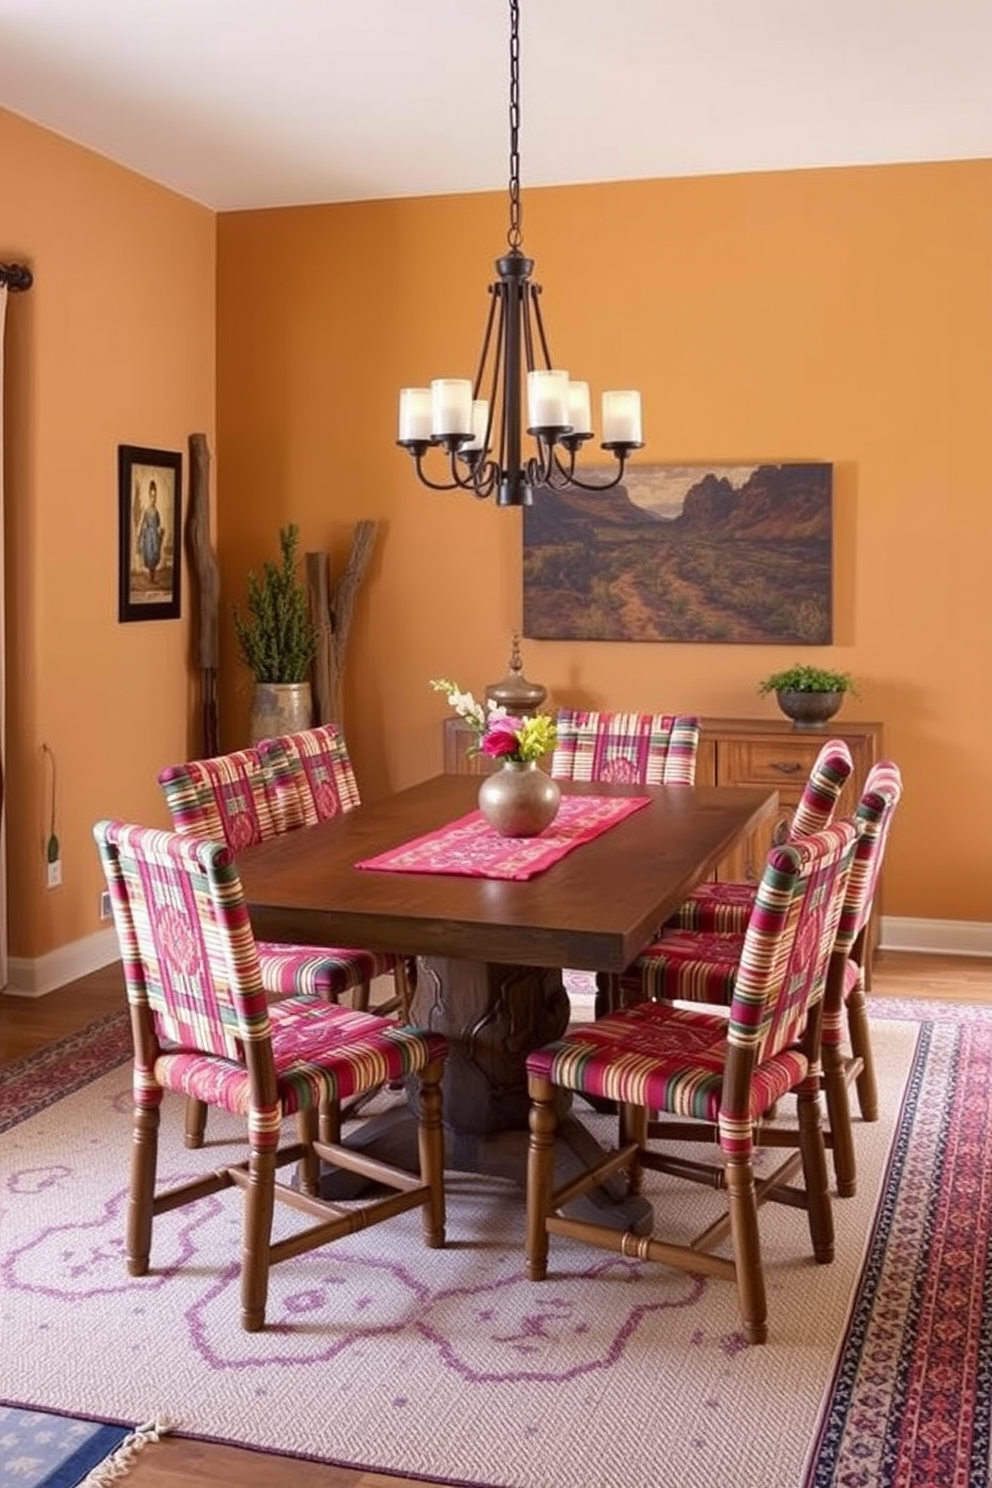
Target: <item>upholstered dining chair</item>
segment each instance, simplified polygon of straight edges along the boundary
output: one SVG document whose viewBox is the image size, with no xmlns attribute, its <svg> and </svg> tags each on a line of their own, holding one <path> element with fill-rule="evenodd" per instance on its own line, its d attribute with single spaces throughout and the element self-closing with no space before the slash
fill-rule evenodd
<svg viewBox="0 0 992 1488">
<path fill-rule="evenodd" d="M 830 739 L 824 743 L 815 760 L 784 837 L 786 842 L 819 831 L 831 823 L 838 802 L 853 769 L 852 756 L 846 743 L 839 739 Z M 752 882 L 708 881 L 696 887 L 669 923 L 674 927 L 691 930 L 744 933 L 757 889 Z"/>
<path fill-rule="evenodd" d="M 878 1092 L 870 1034 L 865 984 L 868 925 L 871 917 L 893 817 L 903 794 L 902 774 L 893 760 L 877 762 L 869 771 L 855 817 L 861 829 L 837 936 L 834 974 L 828 992 L 823 1029 L 825 1077 L 829 1111 L 834 1070 L 843 1074 L 845 1104 L 847 1085 L 855 1081 L 861 1120 L 872 1123 L 878 1119 Z M 834 1160 L 840 1192 L 854 1193 L 854 1155 L 838 1152 L 835 1145 Z M 843 1114 L 830 1117 L 831 1129 L 844 1130 Z M 849 1051 L 844 1051 L 845 1025 Z M 842 1188 L 842 1174 L 850 1175 Z"/>
<path fill-rule="evenodd" d="M 283 830 L 315 825 L 361 805 L 359 788 L 342 731 L 332 723 L 289 734 L 261 740 L 257 746 L 261 758 L 268 771 L 275 808 Z M 383 1015 L 396 1011 L 404 1022 L 408 1020 L 415 962 L 410 958 L 396 955 L 393 960 L 394 996 L 375 1005 L 373 1011 Z M 353 1006 L 369 1008 L 370 988 L 366 983 L 353 993 Z"/>
<path fill-rule="evenodd" d="M 847 1086 L 856 1079 L 862 1120 L 877 1120 L 877 1092 L 864 989 L 863 959 L 866 933 L 891 821 L 902 790 L 899 769 L 886 760 L 871 768 L 853 818 L 858 838 L 831 959 L 824 1007 L 823 1030 L 824 1085 L 828 1115 L 828 1144 L 832 1149 L 838 1196 L 849 1197 L 856 1192 L 856 1167 Z M 637 1003 L 647 999 L 708 1004 L 713 1007 L 729 1007 L 734 995 L 745 943 L 742 933 L 674 929 L 666 928 L 619 976 L 619 1002 Z M 851 1053 L 844 1052 L 845 1020 Z"/>
<path fill-rule="evenodd" d="M 532 1281 L 547 1276 L 550 1234 L 564 1235 L 625 1256 L 735 1280 L 745 1337 L 754 1344 L 767 1339 L 767 1303 L 758 1224 L 759 1205 L 770 1200 L 806 1209 L 814 1257 L 821 1263 L 833 1260 L 833 1225 L 819 1105 L 820 1024 L 826 977 L 856 840 L 854 825 L 843 821 L 819 833 L 772 849 L 756 896 L 728 1016 L 650 1002 L 618 1010 L 532 1053 L 527 1060 L 531 1107 L 527 1194 L 527 1269 Z M 667 1195 L 663 1203 L 674 1230 L 642 1236 L 562 1212 L 570 1202 L 622 1169 L 632 1192 L 640 1193 L 643 1171 L 656 1171 L 717 1187 L 729 1195 L 726 1215 L 693 1238 L 678 1229 L 680 1210 Z M 561 1091 L 619 1103 L 619 1135 L 616 1149 L 553 1192 L 553 1151 Z M 753 1153 L 763 1142 L 762 1113 L 791 1091 L 798 1098 L 798 1131 L 793 1151 L 756 1185 Z M 667 1149 L 670 1142 L 718 1144 L 719 1162 L 695 1160 Z M 712 1253 L 730 1230 L 731 1257 Z M 801 1171 L 801 1187 L 791 1181 Z"/>
<path fill-rule="evenodd" d="M 557 741 L 549 770 L 553 778 L 580 781 L 610 781 L 657 785 L 694 783 L 699 737 L 699 718 L 689 715 L 603 712 L 559 708 L 556 719 Z"/>
<path fill-rule="evenodd" d="M 694 785 L 700 726 L 695 715 L 604 712 L 561 708 L 556 715 L 556 744 L 550 767 L 552 778 L 588 782 L 599 781 L 659 785 Z M 614 1006 L 617 979 L 611 973 L 596 973 L 595 1017 L 602 1017 Z"/>
<path fill-rule="evenodd" d="M 268 767 L 255 747 L 216 757 L 167 766 L 158 775 L 175 830 L 182 834 L 227 844 L 235 852 L 280 833 L 284 821 Z M 395 971 L 396 958 L 392 955 L 345 947 L 296 946 L 260 941 L 257 946 L 265 987 L 273 997 L 307 993 L 333 1002 L 350 992 L 359 1004 L 367 1006 L 372 978 Z M 188 1104 L 186 1142 L 191 1149 L 203 1144 L 207 1107 L 192 1100 Z"/>
<path fill-rule="evenodd" d="M 445 1225 L 440 1081 L 446 1050 L 444 1038 L 309 996 L 295 996 L 270 1004 L 231 847 L 223 844 L 106 820 L 93 829 L 106 875 L 124 967 L 133 1038 L 134 1125 L 126 1238 L 127 1267 L 132 1276 L 148 1273 L 154 1220 L 157 1215 L 232 1186 L 242 1189 L 241 1322 L 248 1332 L 264 1327 L 270 1266 L 419 1206 L 426 1244 L 443 1246 Z M 163 1097 L 171 1089 L 244 1118 L 248 1157 L 167 1188 L 157 1184 L 157 1152 Z M 348 1098 L 408 1076 L 419 1077 L 419 1176 L 362 1156 L 340 1144 L 341 1103 Z M 320 1161 L 377 1180 L 390 1194 L 346 1209 L 318 1197 Z M 284 1203 L 315 1222 L 285 1238 L 271 1239 L 275 1202 Z M 277 1181 L 277 1171 L 288 1163 L 299 1163 L 299 1189 Z M 284 1143 L 283 1121 L 295 1117 L 298 1139 Z"/>
<path fill-rule="evenodd" d="M 312 826 L 355 808 L 361 804 L 360 792 L 342 731 L 335 724 L 326 724 L 293 733 L 260 740 L 257 747 L 270 772 L 273 793 L 286 830 L 301 826 Z"/>
</svg>

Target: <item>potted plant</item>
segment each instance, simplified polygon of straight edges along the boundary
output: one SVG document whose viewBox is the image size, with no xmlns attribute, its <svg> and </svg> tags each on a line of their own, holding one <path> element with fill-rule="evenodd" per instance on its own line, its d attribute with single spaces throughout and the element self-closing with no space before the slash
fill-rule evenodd
<svg viewBox="0 0 992 1488">
<path fill-rule="evenodd" d="M 796 727 L 818 727 L 834 716 L 840 707 L 845 693 L 857 693 L 851 673 L 798 663 L 786 669 L 771 674 L 759 683 L 758 694 L 775 693 L 779 707 L 794 723 Z"/>
<path fill-rule="evenodd" d="M 309 727 L 312 722 L 310 670 L 316 651 L 317 635 L 310 613 L 306 590 L 298 575 L 297 554 L 299 531 L 295 523 L 279 529 L 280 562 L 265 561 L 261 572 L 248 572 L 245 611 L 233 606 L 233 620 L 240 658 L 255 678 L 250 727 L 250 741 Z"/>
</svg>

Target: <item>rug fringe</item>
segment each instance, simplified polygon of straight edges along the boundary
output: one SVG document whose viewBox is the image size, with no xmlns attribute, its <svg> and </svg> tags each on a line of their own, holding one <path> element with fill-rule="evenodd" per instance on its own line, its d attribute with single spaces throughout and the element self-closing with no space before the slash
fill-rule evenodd
<svg viewBox="0 0 992 1488">
<path fill-rule="evenodd" d="M 150 1442 L 157 1442 L 161 1437 L 173 1430 L 176 1423 L 168 1417 L 161 1416 L 137 1426 L 106 1459 L 91 1470 L 77 1488 L 106 1488 L 124 1478 L 130 1470 L 138 1453 Z"/>
</svg>

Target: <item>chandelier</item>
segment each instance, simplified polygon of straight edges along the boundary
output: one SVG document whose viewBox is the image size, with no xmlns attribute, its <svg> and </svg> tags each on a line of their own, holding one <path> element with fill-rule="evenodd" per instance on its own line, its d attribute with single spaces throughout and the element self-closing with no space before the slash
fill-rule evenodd
<svg viewBox="0 0 992 1488">
<path fill-rule="evenodd" d="M 496 261 L 497 281 L 489 286 L 490 304 L 475 382 L 460 378 L 435 378 L 429 388 L 407 387 L 400 390 L 398 444 L 412 455 L 418 479 L 432 490 L 463 489 L 483 499 L 495 493 L 497 506 L 531 506 L 535 489 L 577 484 L 585 489 L 608 489 L 620 483 L 630 453 L 642 447 L 640 393 L 634 390 L 608 391 L 602 394 L 603 449 L 612 453 L 618 464 L 612 478 L 584 482 L 575 473 L 576 458 L 583 444 L 593 438 L 589 384 L 552 365 L 540 307 L 541 286 L 531 281 L 534 263 L 522 250 L 519 135 L 519 0 L 510 0 L 509 85 L 509 251 Z M 445 479 L 432 479 L 425 469 L 425 457 L 432 448 L 443 450 L 449 463 Z M 521 447 L 524 427 L 535 447 L 525 458 Z"/>
</svg>

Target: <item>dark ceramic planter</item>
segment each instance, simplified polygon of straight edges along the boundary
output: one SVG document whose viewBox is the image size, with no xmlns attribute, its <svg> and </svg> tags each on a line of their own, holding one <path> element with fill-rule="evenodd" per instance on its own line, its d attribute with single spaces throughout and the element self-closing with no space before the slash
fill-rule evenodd
<svg viewBox="0 0 992 1488">
<path fill-rule="evenodd" d="M 836 714 L 842 703 L 844 694 L 840 692 L 778 691 L 776 697 L 779 706 L 784 714 L 793 721 L 796 727 L 813 729 L 821 727 Z"/>
</svg>

